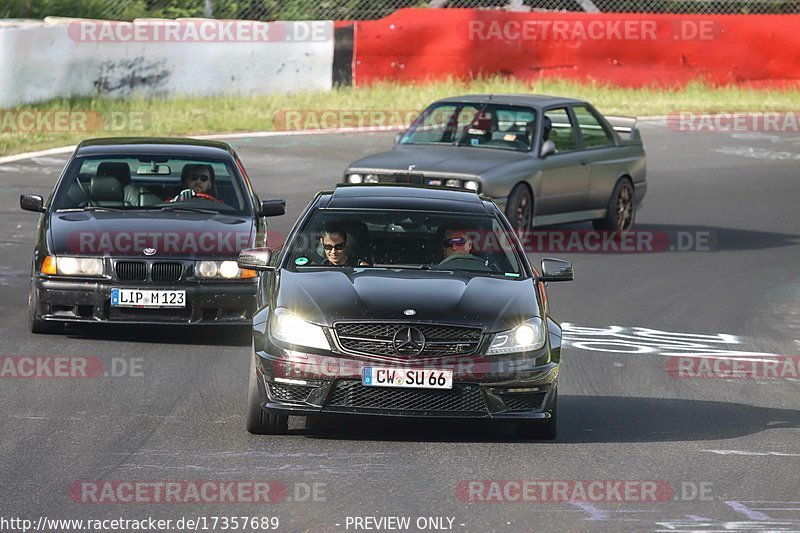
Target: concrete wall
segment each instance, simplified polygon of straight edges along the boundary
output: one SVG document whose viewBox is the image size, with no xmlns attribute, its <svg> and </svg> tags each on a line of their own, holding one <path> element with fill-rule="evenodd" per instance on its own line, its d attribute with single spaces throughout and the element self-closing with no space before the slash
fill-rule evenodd
<svg viewBox="0 0 800 533">
<path fill-rule="evenodd" d="M 70 96 L 96 96 L 125 97 L 133 95 L 150 96 L 253 94 L 286 93 L 301 90 L 327 90 L 331 89 L 334 42 L 332 21 L 279 23 L 242 32 L 230 24 L 267 24 L 244 21 L 136 21 L 132 24 L 62 19 L 50 19 L 43 22 L 7 21 L 0 25 L 0 108 Z M 182 29 L 165 38 L 164 24 L 178 24 Z M 190 39 L 197 31 L 186 33 L 187 25 L 201 30 L 198 39 Z M 228 23 L 227 34 L 220 26 Z M 133 28 L 145 30 L 134 34 Z"/>
</svg>

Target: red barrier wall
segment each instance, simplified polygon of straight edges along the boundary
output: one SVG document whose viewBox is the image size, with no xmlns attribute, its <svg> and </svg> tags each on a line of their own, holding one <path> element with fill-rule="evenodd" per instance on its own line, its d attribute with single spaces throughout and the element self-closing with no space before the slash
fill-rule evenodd
<svg viewBox="0 0 800 533">
<path fill-rule="evenodd" d="M 402 9 L 382 20 L 356 22 L 353 72 L 356 85 L 382 80 L 413 81 L 451 77 L 465 79 L 483 75 L 506 74 L 523 80 L 550 76 L 585 81 L 595 80 L 622 86 L 680 86 L 691 80 L 702 79 L 713 84 L 765 85 L 775 86 L 800 84 L 800 15 L 675 15 L 564 13 L 521 13 L 465 9 L 422 9 Z"/>
</svg>

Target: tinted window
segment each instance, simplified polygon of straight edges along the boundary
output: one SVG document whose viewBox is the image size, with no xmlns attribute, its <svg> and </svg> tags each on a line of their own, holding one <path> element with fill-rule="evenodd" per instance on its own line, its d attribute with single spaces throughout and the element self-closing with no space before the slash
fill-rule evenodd
<svg viewBox="0 0 800 533">
<path fill-rule="evenodd" d="M 577 106 L 573 108 L 579 125 L 583 141 L 584 147 L 588 148 L 602 146 L 607 146 L 612 144 L 611 136 L 607 133 L 595 116 L 586 108 L 582 106 Z"/>
<path fill-rule="evenodd" d="M 545 116 L 550 122 L 551 128 L 549 134 L 544 140 L 550 139 L 555 143 L 557 153 L 561 153 L 576 150 L 576 144 L 574 130 L 569 118 L 566 108 L 557 108 L 545 112 Z"/>
<path fill-rule="evenodd" d="M 77 159 L 64 179 L 53 202 L 55 209 L 79 209 L 89 207 L 103 207 L 128 210 L 139 209 L 159 209 L 167 206 L 174 205 L 232 213 L 244 214 L 250 212 L 248 196 L 231 164 L 225 161 L 155 157 L 128 157 L 97 157 Z M 174 201 L 176 196 L 187 188 L 196 191 L 192 197 Z"/>
<path fill-rule="evenodd" d="M 518 151 L 530 151 L 536 119 L 535 111 L 529 108 L 491 104 L 448 104 L 432 105 L 414 122 L 401 140 L 401 144 L 421 144 L 440 143 Z"/>
<path fill-rule="evenodd" d="M 316 211 L 288 246 L 286 267 L 293 269 L 332 267 L 339 255 L 333 255 L 333 246 L 339 246 L 339 252 L 344 251 L 343 266 L 350 267 L 362 266 L 378 268 L 407 268 L 419 270 L 463 270 L 513 277 L 522 277 L 524 272 L 512 237 L 493 216 L 481 215 L 444 214 L 437 212 L 394 210 L 379 213 L 369 210 L 329 210 L 321 209 Z"/>
</svg>

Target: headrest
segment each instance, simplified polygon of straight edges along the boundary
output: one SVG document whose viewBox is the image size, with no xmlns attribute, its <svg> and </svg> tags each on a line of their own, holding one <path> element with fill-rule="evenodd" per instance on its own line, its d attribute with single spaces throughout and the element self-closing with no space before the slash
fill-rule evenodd
<svg viewBox="0 0 800 533">
<path fill-rule="evenodd" d="M 103 162 L 98 165 L 97 174 L 98 177 L 113 177 L 120 181 L 124 186 L 127 185 L 131 182 L 131 176 L 130 169 L 127 163 L 121 162 Z"/>
<path fill-rule="evenodd" d="M 95 176 L 91 178 L 89 193 L 93 200 L 100 201 L 114 201 L 123 202 L 123 188 L 119 180 L 114 177 L 106 176 Z"/>
</svg>

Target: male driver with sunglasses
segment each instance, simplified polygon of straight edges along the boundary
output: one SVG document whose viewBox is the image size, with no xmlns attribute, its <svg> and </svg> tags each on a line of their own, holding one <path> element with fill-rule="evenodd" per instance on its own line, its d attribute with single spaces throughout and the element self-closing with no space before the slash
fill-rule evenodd
<svg viewBox="0 0 800 533">
<path fill-rule="evenodd" d="M 195 198 L 200 198 L 214 201 L 222 203 L 219 199 L 215 198 L 210 192 L 214 182 L 214 174 L 213 167 L 208 164 L 185 164 L 181 172 L 181 183 L 182 191 L 177 195 L 168 201 L 173 202 L 183 201 Z"/>
<path fill-rule="evenodd" d="M 474 244 L 471 239 L 467 230 L 457 222 L 453 224 L 443 225 L 438 230 L 437 234 L 441 236 L 441 242 L 444 258 L 439 264 L 439 266 L 446 265 L 450 268 L 458 268 L 475 269 L 477 262 L 484 266 L 487 262 L 479 256 L 471 254 L 474 248 Z"/>
<path fill-rule="evenodd" d="M 326 259 L 322 264 L 325 266 L 369 266 L 369 262 L 354 257 L 350 257 L 347 250 L 347 234 L 345 230 L 335 225 L 331 225 L 324 228 L 321 234 L 320 239 L 325 253 Z"/>
</svg>

